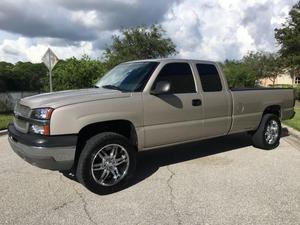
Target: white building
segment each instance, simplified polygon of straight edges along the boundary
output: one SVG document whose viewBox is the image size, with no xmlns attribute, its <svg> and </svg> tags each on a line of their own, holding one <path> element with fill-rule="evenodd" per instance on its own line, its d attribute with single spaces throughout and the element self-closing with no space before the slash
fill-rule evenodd
<svg viewBox="0 0 300 225">
<path fill-rule="evenodd" d="M 274 84 L 276 85 L 284 84 L 293 85 L 295 84 L 300 85 L 300 74 L 296 75 L 294 79 L 287 73 L 285 74 L 283 74 L 277 77 Z M 274 85 L 273 84 L 273 83 L 270 79 L 266 78 L 260 80 L 261 85 L 266 86 Z"/>
</svg>

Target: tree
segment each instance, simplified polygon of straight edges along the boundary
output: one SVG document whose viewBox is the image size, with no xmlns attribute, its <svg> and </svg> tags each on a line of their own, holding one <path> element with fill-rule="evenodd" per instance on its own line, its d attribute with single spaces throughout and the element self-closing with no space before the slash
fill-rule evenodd
<svg viewBox="0 0 300 225">
<path fill-rule="evenodd" d="M 265 63 L 265 58 L 266 53 L 260 52 L 249 52 L 248 54 L 243 57 L 242 61 L 247 67 L 249 71 L 255 75 L 256 79 L 259 79 L 264 78 Z"/>
<path fill-rule="evenodd" d="M 59 61 L 53 71 L 53 85 L 54 91 L 70 89 L 88 88 L 93 86 L 96 81 L 106 72 L 106 70 L 103 63 L 99 61 L 90 59 L 88 56 L 84 55 L 81 59 L 71 58 L 64 60 Z M 48 76 L 44 80 L 44 88 L 47 92 L 49 90 L 48 85 L 49 85 Z"/>
<path fill-rule="evenodd" d="M 0 91 L 36 91 L 41 89 L 41 80 L 46 74 L 46 69 L 41 63 L 35 64 L 28 62 L 19 62 L 14 65 L 14 64 L 4 62 L 0 62 Z"/>
<path fill-rule="evenodd" d="M 300 1 L 293 6 L 289 13 L 289 15 L 284 24 L 283 23 L 281 28 L 275 28 L 275 37 L 277 41 L 280 45 L 280 49 L 279 52 L 283 58 L 283 62 L 285 63 L 286 67 L 290 73 L 291 77 L 294 79 L 295 75 L 300 72 Z"/>
<path fill-rule="evenodd" d="M 266 78 L 271 80 L 274 86 L 277 77 L 283 73 L 284 67 L 282 60 L 279 55 L 275 53 L 261 52 L 250 52 L 239 61 L 230 61 L 226 60 L 224 66 L 224 72 L 227 77 L 230 87 L 254 87 L 259 80 Z"/>
<path fill-rule="evenodd" d="M 142 26 L 137 27 L 133 28 L 125 29 L 121 30 L 122 36 L 113 36 L 113 41 L 112 45 L 105 50 L 104 57 L 108 68 L 111 68 L 116 65 L 122 62 L 126 61 L 142 59 L 160 58 L 165 57 L 176 54 L 176 47 L 170 38 L 165 37 L 165 32 L 160 25 L 153 25 L 149 28 Z"/>
<path fill-rule="evenodd" d="M 7 91 L 8 87 L 8 86 L 12 81 L 10 79 L 11 75 L 11 71 L 14 65 L 10 63 L 4 62 L 0 62 L 0 92 Z"/>
<path fill-rule="evenodd" d="M 277 78 L 279 76 L 284 73 L 284 65 L 281 58 L 278 54 L 274 53 L 265 53 L 267 54 L 263 55 L 262 61 L 264 62 L 264 69 L 262 74 L 262 78 L 267 78 L 272 81 L 273 85 L 274 85 Z"/>
<path fill-rule="evenodd" d="M 233 88 L 234 87 L 254 87 L 257 79 L 255 72 L 251 69 L 242 61 L 230 60 L 226 60 L 224 64 L 223 65 L 223 70 L 225 75 L 226 75 L 229 87 Z"/>
<path fill-rule="evenodd" d="M 14 76 L 14 78 L 13 78 L 16 82 L 15 88 L 16 86 L 16 90 L 29 91 L 40 91 L 42 83 L 41 84 L 42 79 L 46 74 L 47 69 L 45 67 L 42 63 L 38 63 L 34 64 L 30 62 L 17 62 L 12 69 L 12 76 Z"/>
</svg>

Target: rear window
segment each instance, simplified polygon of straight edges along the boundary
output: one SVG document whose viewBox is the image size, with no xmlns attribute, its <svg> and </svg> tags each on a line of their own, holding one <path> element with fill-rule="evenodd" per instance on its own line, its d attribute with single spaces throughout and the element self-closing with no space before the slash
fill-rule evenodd
<svg viewBox="0 0 300 225">
<path fill-rule="evenodd" d="M 201 82 L 203 91 L 206 92 L 217 92 L 222 90 L 222 86 L 219 74 L 215 66 L 211 64 L 198 64 L 196 65 Z"/>
</svg>

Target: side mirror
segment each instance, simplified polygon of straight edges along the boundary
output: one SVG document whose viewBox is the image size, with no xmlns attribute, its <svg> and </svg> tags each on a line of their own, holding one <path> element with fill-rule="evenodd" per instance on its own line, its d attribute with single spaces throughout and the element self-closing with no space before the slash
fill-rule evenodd
<svg viewBox="0 0 300 225">
<path fill-rule="evenodd" d="M 154 95 L 159 95 L 168 94 L 170 93 L 171 85 L 169 82 L 163 81 L 159 81 L 161 82 L 158 82 L 153 90 L 152 89 L 150 93 Z"/>
</svg>

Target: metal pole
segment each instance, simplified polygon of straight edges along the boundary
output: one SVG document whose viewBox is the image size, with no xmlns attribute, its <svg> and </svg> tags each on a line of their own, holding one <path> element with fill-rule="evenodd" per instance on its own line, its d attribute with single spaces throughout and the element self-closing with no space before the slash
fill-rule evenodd
<svg viewBox="0 0 300 225">
<path fill-rule="evenodd" d="M 52 70 L 49 70 L 49 74 L 50 88 L 50 92 L 54 91 L 53 90 L 52 85 Z"/>
<path fill-rule="evenodd" d="M 52 68 L 50 54 L 50 50 L 48 55 L 49 59 L 49 76 L 50 88 L 50 92 L 54 91 L 53 90 L 52 85 Z"/>
</svg>

